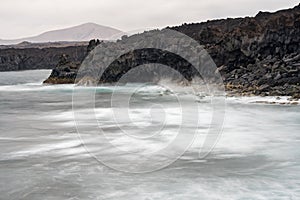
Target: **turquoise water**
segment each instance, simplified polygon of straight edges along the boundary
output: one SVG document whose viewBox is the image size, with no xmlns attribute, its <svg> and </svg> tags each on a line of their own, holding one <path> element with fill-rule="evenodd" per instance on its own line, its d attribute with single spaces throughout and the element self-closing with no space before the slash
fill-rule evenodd
<svg viewBox="0 0 300 200">
<path fill-rule="evenodd" d="M 185 154 L 174 163 L 163 169 L 144 174 L 135 174 L 120 172 L 104 165 L 89 154 L 79 138 L 74 121 L 74 114 L 72 110 L 72 93 L 75 86 L 69 85 L 44 86 L 40 83 L 50 74 L 47 69 L 37 71 L 9 72 L 0 72 L 0 189 L 1 199 L 150 199 L 274 199 L 300 199 L 300 106 L 255 104 L 228 99 L 226 109 L 226 116 L 222 134 L 212 152 L 204 160 L 198 157 L 199 146 L 197 142 L 188 149 Z M 141 145 L 122 137 L 112 119 L 109 97 L 114 88 L 109 86 L 96 89 L 96 115 L 99 122 L 119 148 L 135 151 L 140 150 L 154 150 L 160 148 L 166 139 L 171 138 L 175 127 L 179 124 L 176 104 L 172 95 L 161 91 L 156 87 L 146 87 L 135 100 L 140 106 L 133 110 L 133 120 L 144 129 L 142 137 L 156 128 L 148 124 L 147 112 L 149 108 L 147 103 L 153 99 L 168 107 L 167 111 L 171 116 L 167 121 L 166 130 L 168 134 L 154 140 L 149 140 Z M 204 100 L 201 109 L 202 129 L 208 129 L 209 107 Z M 96 146 L 94 150 L 114 160 L 115 151 L 109 151 L 103 146 Z M 126 121 L 118 125 L 126 130 L 134 132 L 136 128 Z M 188 93 L 182 105 L 188 107 L 194 99 Z M 191 119 L 182 125 L 192 129 L 197 128 Z M 92 129 L 86 136 L 91 138 L 90 145 L 97 144 L 93 139 L 94 133 Z M 120 94 L 128 92 L 129 85 L 124 87 L 115 92 Z M 86 121 L 88 130 L 89 116 L 82 115 Z M 95 88 L 82 88 L 82 90 L 94 90 Z M 160 120 L 157 115 L 156 123 Z"/>
</svg>

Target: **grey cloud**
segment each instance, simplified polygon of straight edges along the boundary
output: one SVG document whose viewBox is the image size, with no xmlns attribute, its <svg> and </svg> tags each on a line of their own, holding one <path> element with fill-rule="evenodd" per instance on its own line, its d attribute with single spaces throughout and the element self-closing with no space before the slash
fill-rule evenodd
<svg viewBox="0 0 300 200">
<path fill-rule="evenodd" d="M 0 38 L 9 39 L 35 35 L 48 30 L 66 27 L 88 22 L 92 22 L 117 28 L 126 31 L 151 27 L 156 27 L 160 28 L 170 25 L 179 25 L 183 23 L 198 22 L 209 19 L 255 15 L 259 10 L 274 11 L 279 9 L 292 7 L 298 4 L 299 0 L 263 0 L 200 0 L 153 0 L 149 1 L 139 0 L 65 0 L 1 0 L 0 13 L 0 22 L 1 26 L 0 33 Z"/>
</svg>

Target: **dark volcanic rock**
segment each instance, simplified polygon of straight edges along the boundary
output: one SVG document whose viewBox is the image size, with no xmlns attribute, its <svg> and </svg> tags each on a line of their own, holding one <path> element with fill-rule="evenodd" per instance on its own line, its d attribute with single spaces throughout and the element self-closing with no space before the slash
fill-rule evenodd
<svg viewBox="0 0 300 200">
<path fill-rule="evenodd" d="M 292 9 L 282 10 L 274 13 L 262 12 L 258 13 L 255 17 L 217 20 L 193 24 L 185 24 L 181 26 L 170 28 L 188 35 L 204 46 L 215 62 L 219 71 L 223 77 L 226 88 L 228 92 L 234 95 L 285 95 L 299 97 L 300 90 L 300 4 Z M 112 70 L 108 71 L 102 82 L 111 82 L 115 81 L 126 72 L 125 68 L 131 67 L 153 58 L 145 57 L 143 61 L 139 60 L 138 55 L 144 52 L 134 51 L 136 52 L 129 52 L 129 56 L 125 56 L 112 65 Z M 62 70 L 64 65 L 59 65 L 53 71 L 56 73 L 51 74 L 50 78 L 65 80 L 66 76 L 72 76 L 67 82 L 74 82 L 73 71 L 67 72 Z M 186 68 L 186 64 L 178 62 L 174 57 L 173 63 L 166 62 L 165 64 L 176 65 Z M 190 70 L 184 70 L 183 75 L 191 78 L 194 72 Z M 90 45 L 96 46 L 98 41 L 91 41 Z M 58 81 L 48 81 L 48 83 L 61 83 Z M 68 65 L 67 68 L 72 68 Z"/>
<path fill-rule="evenodd" d="M 46 84 L 73 84 L 75 81 L 79 67 L 80 67 L 82 61 L 90 51 L 92 51 L 95 47 L 101 43 L 99 40 L 91 40 L 85 50 L 81 52 L 83 55 L 80 61 L 77 61 L 73 59 L 67 54 L 62 54 L 59 59 L 59 61 L 55 68 L 53 69 L 51 74 L 48 79 L 43 82 Z"/>
<path fill-rule="evenodd" d="M 21 70 L 42 69 L 53 69 L 57 64 L 61 55 L 65 54 L 69 55 L 69 59 L 74 61 L 79 62 L 83 60 L 86 54 L 86 46 L 71 46 L 67 47 L 63 47 L 57 48 L 53 47 L 41 48 L 22 48 L 24 49 L 16 48 L 0 49 L 0 71 L 14 71 Z"/>
<path fill-rule="evenodd" d="M 76 77 L 78 69 L 80 66 L 81 62 L 71 62 L 66 54 L 63 54 L 60 58 L 58 65 L 53 69 L 51 74 L 49 78 L 48 79 L 44 81 L 44 83 L 55 84 L 73 84 Z"/>
<path fill-rule="evenodd" d="M 235 19 L 217 20 L 196 24 L 187 24 L 171 28 L 189 36 L 200 42 L 210 54 L 219 68 L 219 70 L 223 77 L 228 90 L 234 93 L 249 95 L 253 94 L 276 95 L 290 95 L 296 93 L 300 93 L 299 82 L 300 84 L 300 4 L 292 9 L 284 10 L 273 13 L 261 12 L 254 17 L 239 18 Z"/>
</svg>

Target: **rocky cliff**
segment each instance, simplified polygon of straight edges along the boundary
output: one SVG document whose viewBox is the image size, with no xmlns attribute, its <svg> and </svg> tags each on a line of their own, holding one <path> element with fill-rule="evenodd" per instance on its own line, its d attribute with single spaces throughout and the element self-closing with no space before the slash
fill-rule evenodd
<svg viewBox="0 0 300 200">
<path fill-rule="evenodd" d="M 209 21 L 205 23 L 193 24 L 186 24 L 172 28 L 193 38 L 203 45 L 210 54 L 219 68 L 219 70 L 223 76 L 225 84 L 229 90 L 247 94 L 278 95 L 295 95 L 300 93 L 299 85 L 300 81 L 300 4 L 292 9 L 282 10 L 274 13 L 262 12 L 253 17 Z"/>
<path fill-rule="evenodd" d="M 274 13 L 262 12 L 258 13 L 255 17 L 251 17 L 231 19 L 217 20 L 193 24 L 184 24 L 181 26 L 170 28 L 187 35 L 198 41 L 209 53 L 215 62 L 224 80 L 227 91 L 234 94 L 249 95 L 285 95 L 299 97 L 300 88 L 300 4 L 294 8 L 280 11 Z M 69 69 L 64 68 L 64 72 L 57 70 L 50 77 L 46 83 L 62 83 L 58 79 L 64 80 L 68 75 Z M 134 66 L 137 62 L 133 59 L 141 52 L 131 52 L 133 56 L 126 59 L 121 58 L 119 64 L 115 64 L 116 69 L 126 63 L 127 67 Z M 111 82 L 118 79 L 116 78 L 123 74 L 112 74 L 104 81 Z M 65 80 L 68 83 L 74 82 L 74 75 L 72 78 Z M 76 69 L 70 73 L 76 74 Z M 176 58 L 172 64 L 176 64 Z"/>
<path fill-rule="evenodd" d="M 56 47 L 36 48 L 38 47 L 32 48 L 33 47 L 27 48 L 19 48 L 13 47 L 0 49 L 0 71 L 11 71 L 21 70 L 44 69 L 53 69 L 57 64 L 61 55 L 63 54 L 67 54 L 70 60 L 77 62 L 82 61 L 86 55 L 86 45 L 79 46 Z"/>
</svg>

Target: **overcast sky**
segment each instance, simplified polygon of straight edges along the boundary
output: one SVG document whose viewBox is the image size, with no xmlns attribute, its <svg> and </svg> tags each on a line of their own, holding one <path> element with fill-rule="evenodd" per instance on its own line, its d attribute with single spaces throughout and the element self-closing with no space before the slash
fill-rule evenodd
<svg viewBox="0 0 300 200">
<path fill-rule="evenodd" d="M 0 0 L 0 39 L 12 39 L 21 37 L 37 35 L 43 32 L 55 29 L 68 27 L 88 22 L 92 22 L 120 29 L 124 31 L 128 31 L 146 28 L 164 27 L 170 25 L 178 25 L 183 23 L 198 22 L 209 19 L 233 17 L 244 16 L 254 16 L 259 10 L 268 11 L 274 11 L 280 9 L 293 7 L 299 3 L 299 0 Z"/>
</svg>

